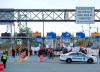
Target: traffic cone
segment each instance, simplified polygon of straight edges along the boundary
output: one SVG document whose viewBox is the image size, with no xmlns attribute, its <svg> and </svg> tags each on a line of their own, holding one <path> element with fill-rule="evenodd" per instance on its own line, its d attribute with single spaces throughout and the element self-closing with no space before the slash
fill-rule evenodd
<svg viewBox="0 0 100 72">
<path fill-rule="evenodd" d="M 43 62 L 43 55 L 40 55 L 40 62 Z"/>
<path fill-rule="evenodd" d="M 4 66 L 1 62 L 0 65 L 0 72 L 4 72 Z"/>
</svg>

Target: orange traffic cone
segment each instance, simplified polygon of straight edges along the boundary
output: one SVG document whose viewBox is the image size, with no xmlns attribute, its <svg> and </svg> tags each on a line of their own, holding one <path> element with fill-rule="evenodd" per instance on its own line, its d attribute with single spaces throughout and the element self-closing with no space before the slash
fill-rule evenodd
<svg viewBox="0 0 100 72">
<path fill-rule="evenodd" d="M 43 62 L 43 55 L 40 55 L 40 62 Z"/>
<path fill-rule="evenodd" d="M 4 72 L 4 66 L 1 62 L 0 67 L 0 72 Z"/>
</svg>

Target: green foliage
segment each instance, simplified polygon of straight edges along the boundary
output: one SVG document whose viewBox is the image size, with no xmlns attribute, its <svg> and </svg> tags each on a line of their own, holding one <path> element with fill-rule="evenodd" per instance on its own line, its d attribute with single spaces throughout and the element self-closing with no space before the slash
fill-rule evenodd
<svg viewBox="0 0 100 72">
<path fill-rule="evenodd" d="M 30 28 L 26 27 L 28 28 L 20 28 L 20 33 L 26 33 L 30 38 L 32 36 L 32 32 Z M 27 43 L 28 39 L 24 39 L 22 40 L 24 45 L 27 46 Z M 31 45 L 32 42 L 32 39 L 29 39 Z"/>
<path fill-rule="evenodd" d="M 84 40 L 82 39 L 78 39 L 77 43 L 78 41 L 78 45 L 83 44 Z"/>
<path fill-rule="evenodd" d="M 32 36 L 32 32 L 30 28 L 26 27 L 28 28 L 20 28 L 20 33 L 25 33 L 29 35 L 27 36 Z"/>
</svg>

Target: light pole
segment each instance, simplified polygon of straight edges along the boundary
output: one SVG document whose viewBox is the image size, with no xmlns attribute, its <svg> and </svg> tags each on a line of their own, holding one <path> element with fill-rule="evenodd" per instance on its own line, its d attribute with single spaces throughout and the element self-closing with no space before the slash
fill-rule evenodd
<svg viewBox="0 0 100 72">
<path fill-rule="evenodd" d="M 14 49 L 15 47 L 15 24 L 13 24 L 14 28 Z"/>
<path fill-rule="evenodd" d="M 27 42 L 28 46 L 26 47 L 30 48 L 30 44 L 29 37 L 29 30 L 27 24 L 27 15 L 25 15 L 26 19 L 26 27 L 27 39 L 28 39 Z"/>
<path fill-rule="evenodd" d="M 11 27 L 11 50 L 13 47 L 12 48 L 13 45 L 12 34 L 12 24 Z"/>
<path fill-rule="evenodd" d="M 90 36 L 90 31 L 91 27 L 90 29 L 90 23 L 89 26 L 89 38 Z"/>
<path fill-rule="evenodd" d="M 44 46 L 44 13 L 42 13 L 43 25 L 43 48 Z"/>
</svg>

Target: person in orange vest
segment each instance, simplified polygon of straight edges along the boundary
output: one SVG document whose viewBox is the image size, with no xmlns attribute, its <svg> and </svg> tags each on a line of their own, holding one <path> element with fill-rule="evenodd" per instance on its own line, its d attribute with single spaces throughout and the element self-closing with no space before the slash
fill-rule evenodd
<svg viewBox="0 0 100 72">
<path fill-rule="evenodd" d="M 1 57 L 1 62 L 3 62 L 4 68 L 6 68 L 7 56 L 5 52 L 4 52 L 2 56 Z"/>
</svg>

